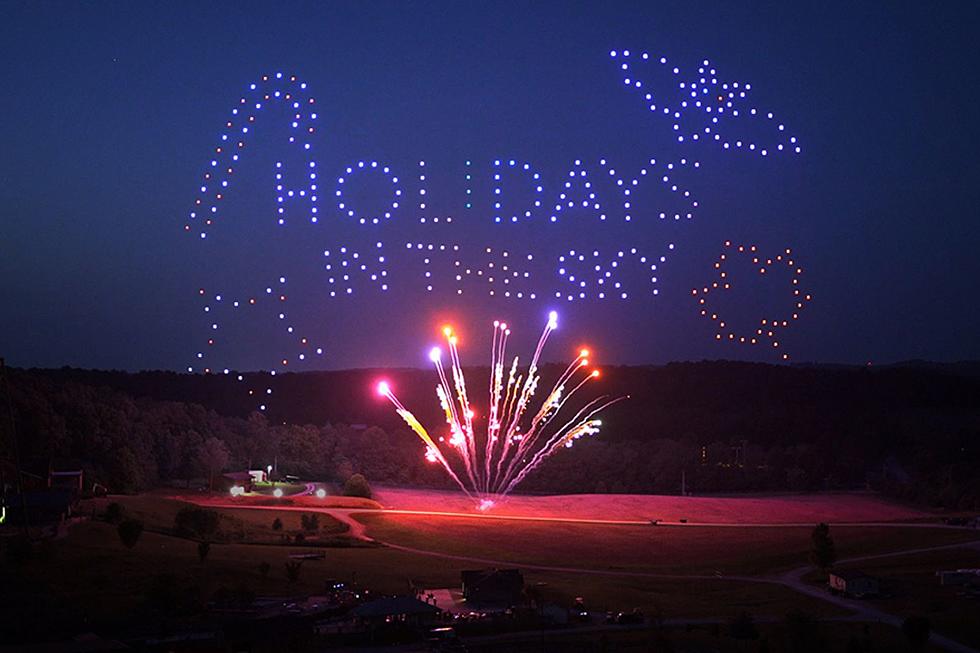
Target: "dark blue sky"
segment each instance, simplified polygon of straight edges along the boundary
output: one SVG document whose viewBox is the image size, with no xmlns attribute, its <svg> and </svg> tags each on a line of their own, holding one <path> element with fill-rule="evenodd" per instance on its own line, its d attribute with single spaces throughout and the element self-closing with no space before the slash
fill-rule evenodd
<svg viewBox="0 0 980 653">
<path fill-rule="evenodd" d="M 16 365 L 186 369 L 188 365 L 267 370 L 286 357 L 290 369 L 421 364 L 434 327 L 449 318 L 467 335 L 473 362 L 483 361 L 487 321 L 499 316 L 519 326 L 519 343 L 535 338 L 549 308 L 561 309 L 563 329 L 551 358 L 587 339 L 609 362 L 638 363 L 707 358 L 780 359 L 770 348 L 716 342 L 711 321 L 699 315 L 691 290 L 717 278 L 713 265 L 726 242 L 756 244 L 769 257 L 790 246 L 812 300 L 778 340 L 794 361 L 848 362 L 979 358 L 980 57 L 977 3 L 684 3 L 3 3 L 0 20 L 0 354 Z M 721 79 L 751 83 L 753 106 L 773 112 L 801 142 L 802 153 L 761 157 L 701 143 L 676 143 L 670 122 L 648 111 L 640 94 L 624 87 L 619 63 L 608 52 L 625 48 L 667 58 L 690 75 L 708 58 Z M 309 139 L 319 174 L 319 222 L 309 223 L 309 203 L 293 202 L 288 225 L 276 225 L 275 160 L 293 170 L 306 162 L 297 147 L 285 145 L 291 118 L 272 102 L 259 113 L 216 223 L 206 240 L 182 230 L 231 110 L 261 76 L 278 72 L 299 77 L 316 100 L 317 130 Z M 650 158 L 701 164 L 675 173 L 699 204 L 691 220 L 658 220 L 660 208 L 676 206 L 676 195 L 637 192 L 631 225 L 570 212 L 552 226 L 543 209 L 522 225 L 494 225 L 493 161 L 529 161 L 541 176 L 544 200 L 554 202 L 577 159 L 594 179 L 605 179 L 601 158 L 631 179 Z M 536 300 L 490 297 L 481 278 L 456 296 L 451 261 L 431 263 L 435 289 L 427 293 L 422 261 L 400 250 L 406 242 L 462 243 L 465 268 L 486 265 L 482 247 L 535 255 L 526 292 L 538 289 Z M 594 249 L 606 257 L 634 247 L 654 258 L 668 252 L 651 285 L 648 272 L 623 274 L 630 298 L 554 299 L 570 282 L 556 273 L 558 253 Z M 733 334 L 753 332 L 760 317 L 782 315 L 791 307 L 790 274 L 762 276 L 732 256 L 732 291 L 711 295 Z M 336 207 L 337 177 L 361 160 L 391 167 L 406 198 L 384 227 L 361 226 Z M 339 246 L 367 253 L 382 240 L 387 254 L 388 292 L 355 275 L 351 296 L 331 298 L 326 249 L 339 267 Z M 395 187 L 378 173 L 347 178 L 349 197 L 372 216 Z M 519 173 L 505 179 L 505 205 L 528 204 L 535 196 Z M 281 320 L 264 289 L 287 276 L 288 316 Z M 325 350 L 299 362 L 300 333 Z M 619 189 L 596 189 L 605 207 L 623 207 Z M 271 302 L 247 313 L 228 304 L 254 296 Z M 420 187 L 425 187 L 427 208 L 418 211 Z"/>
</svg>

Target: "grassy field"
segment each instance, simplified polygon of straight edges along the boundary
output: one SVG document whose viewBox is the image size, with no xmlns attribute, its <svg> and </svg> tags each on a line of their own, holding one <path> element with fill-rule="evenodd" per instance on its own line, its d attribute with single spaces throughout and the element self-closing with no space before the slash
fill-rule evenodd
<svg viewBox="0 0 980 653">
<path fill-rule="evenodd" d="M 301 517 L 304 513 L 293 511 L 253 511 L 245 509 L 215 508 L 220 517 L 218 540 L 246 542 L 272 542 L 280 540 L 282 535 L 302 531 Z M 168 532 L 173 528 L 175 517 L 180 510 L 193 504 L 161 496 L 151 495 L 118 496 L 90 501 L 82 507 L 83 514 L 89 514 L 93 509 L 97 515 L 103 513 L 109 503 L 115 502 L 122 506 L 126 515 L 140 519 L 148 530 Z M 342 535 L 348 530 L 347 525 L 326 514 L 318 513 L 319 528 L 315 535 L 322 537 Z M 273 530 L 273 521 L 278 518 L 282 523 L 282 531 Z"/>
<path fill-rule="evenodd" d="M 759 618 L 780 620 L 790 610 L 799 610 L 818 618 L 836 618 L 845 614 L 833 605 L 779 585 L 724 579 L 722 575 L 766 575 L 807 564 L 810 526 L 630 526 L 371 513 L 373 502 L 353 498 L 347 506 L 367 510 L 355 516 L 381 541 L 452 556 L 484 558 L 508 564 L 568 568 L 555 570 L 525 569 L 526 585 L 542 597 L 566 604 L 580 596 L 594 612 L 639 610 L 666 619 L 730 619 L 743 610 Z M 299 578 L 291 583 L 285 572 L 290 553 L 310 551 L 310 546 L 281 546 L 271 523 L 278 515 L 286 532 L 300 531 L 302 511 L 248 510 L 247 503 L 227 509 L 228 497 L 213 497 L 212 504 L 221 515 L 221 529 L 236 536 L 214 544 L 206 562 L 199 561 L 195 542 L 168 535 L 177 511 L 188 504 L 160 495 L 110 498 L 88 508 L 100 513 L 109 501 L 117 501 L 148 526 L 133 551 L 123 547 L 113 525 L 97 521 L 74 526 L 65 539 L 44 543 L 29 561 L 0 567 L 6 599 L 0 598 L 0 609 L 25 623 L 38 618 L 90 628 L 123 624 L 146 610 L 164 576 L 183 604 L 203 606 L 218 590 L 243 588 L 256 595 L 305 595 L 322 591 L 328 579 L 344 580 L 383 593 L 403 593 L 414 587 L 459 587 L 461 571 L 486 564 L 382 547 L 322 549 L 326 559 L 304 562 Z M 940 588 L 932 572 L 939 567 L 980 566 L 975 552 L 947 551 L 861 563 L 861 570 L 887 578 L 894 595 L 879 604 L 893 614 L 924 612 L 933 618 L 936 629 L 969 642 L 978 640 L 970 619 L 977 604 L 956 596 L 951 588 Z M 831 529 L 840 558 L 974 540 L 976 532 L 938 528 L 834 525 Z M 321 535 L 347 544 L 346 524 L 320 512 Z M 638 572 L 709 576 L 703 579 L 647 578 L 616 574 Z M 299 497 L 293 507 L 323 508 L 332 498 Z"/>
<path fill-rule="evenodd" d="M 455 555 L 494 559 L 517 563 L 579 568 L 690 574 L 763 574 L 805 565 L 810 545 L 810 527 L 744 527 L 622 526 L 567 523 L 545 523 L 487 520 L 477 518 L 363 514 L 356 518 L 367 525 L 367 534 L 382 541 Z M 977 537 L 976 533 L 941 528 L 833 526 L 832 533 L 840 557 L 967 541 Z"/>
<path fill-rule="evenodd" d="M 285 567 L 289 554 L 308 552 L 310 547 L 291 546 L 231 544 L 213 544 L 206 562 L 199 562 L 196 542 L 157 533 L 144 532 L 133 550 L 126 549 L 120 542 L 114 526 L 98 521 L 74 526 L 66 538 L 43 543 L 29 561 L 0 566 L 0 578 L 4 584 L 3 605 L 5 615 L 29 614 L 39 606 L 70 613 L 64 616 L 69 621 L 87 624 L 125 624 L 128 618 L 142 610 L 153 587 L 163 577 L 167 577 L 182 599 L 200 605 L 221 589 L 246 589 L 258 595 L 296 595 L 322 592 L 326 580 L 336 578 L 350 581 L 354 570 L 360 583 L 386 591 L 405 591 L 406 577 L 395 570 L 401 568 L 395 560 L 379 566 L 372 563 L 380 549 L 324 548 L 325 560 L 303 561 L 299 579 L 295 583 L 288 580 Z M 270 566 L 265 575 L 260 568 L 264 562 Z"/>
<path fill-rule="evenodd" d="M 963 595 L 961 586 L 941 586 L 935 571 L 965 568 L 980 568 L 980 550 L 966 548 L 919 553 L 912 555 L 867 561 L 841 566 L 845 568 L 856 569 L 879 578 L 885 598 L 870 600 L 872 604 L 894 614 L 909 614 L 916 613 L 928 616 L 937 630 L 965 642 L 980 646 L 980 599 L 970 598 Z"/>
<path fill-rule="evenodd" d="M 208 495 L 202 494 L 174 495 L 170 493 L 167 498 L 182 500 L 201 505 L 220 505 L 237 504 L 243 507 L 254 506 L 280 506 L 303 507 L 322 509 L 331 508 L 369 510 L 376 510 L 381 508 L 380 504 L 371 499 L 333 495 L 329 495 L 321 499 L 315 496 L 307 495 L 277 498 L 264 494 L 248 495 L 237 497 L 221 494 Z"/>
<path fill-rule="evenodd" d="M 793 494 L 765 496 L 724 496 L 720 497 L 648 495 L 588 494 L 544 496 L 512 495 L 496 503 L 492 514 L 540 517 L 616 520 L 682 520 L 727 524 L 742 523 L 785 523 L 913 521 L 935 519 L 935 515 L 869 494 L 861 493 L 835 494 Z M 475 511 L 475 502 L 458 492 L 407 488 L 380 487 L 375 489 L 375 498 L 386 508 L 470 513 Z"/>
<path fill-rule="evenodd" d="M 192 601 L 205 601 L 220 589 L 246 588 L 257 595 L 294 595 L 321 592 L 327 579 L 339 579 L 385 593 L 404 593 L 411 587 L 458 587 L 461 571 L 474 565 L 382 548 L 326 548 L 326 559 L 304 562 L 299 579 L 291 584 L 284 569 L 290 553 L 309 551 L 304 547 L 214 544 L 206 563 L 199 562 L 195 542 L 155 533 L 144 533 L 133 551 L 122 546 L 112 525 L 95 522 L 77 525 L 66 539 L 48 543 L 41 554 L 17 567 L 6 567 L 0 575 L 10 596 L 39 598 L 32 604 L 70 606 L 76 618 L 90 624 L 116 624 L 141 611 L 160 576 L 170 576 L 178 591 Z M 774 585 L 747 586 L 723 581 L 664 581 L 652 579 L 589 577 L 569 573 L 527 572 L 526 583 L 551 599 L 568 602 L 581 595 L 595 611 L 639 609 L 668 618 L 689 617 L 729 618 L 742 609 L 757 614 L 781 615 L 793 607 L 821 617 L 841 614 L 833 607 Z M 8 606 L 11 615 L 32 607 L 28 605 Z M 267 576 L 259 570 L 262 563 L 270 565 Z"/>
<path fill-rule="evenodd" d="M 760 651 L 764 640 L 769 653 L 799 653 L 807 651 L 822 651 L 845 652 L 854 641 L 858 646 L 867 641 L 874 648 L 856 648 L 860 651 L 888 651 L 901 652 L 910 650 L 903 635 L 895 629 L 875 624 L 847 623 L 812 623 L 802 628 L 794 628 L 782 622 L 757 624 L 759 639 L 742 642 L 731 637 L 726 623 L 597 632 L 585 634 L 534 633 L 472 639 L 467 641 L 467 648 L 472 653 L 494 653 L 505 650 L 511 653 L 540 653 L 544 651 L 560 651 L 564 653 L 595 653 L 605 651 L 620 653 L 645 653 L 665 651 L 686 652 L 742 653 Z M 931 653 L 943 650 L 931 645 L 924 650 Z"/>
</svg>

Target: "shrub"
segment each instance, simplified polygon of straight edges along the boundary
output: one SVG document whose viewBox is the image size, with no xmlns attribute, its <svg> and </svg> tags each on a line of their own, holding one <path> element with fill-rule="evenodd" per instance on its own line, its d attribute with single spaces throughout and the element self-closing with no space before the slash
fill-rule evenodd
<svg viewBox="0 0 980 653">
<path fill-rule="evenodd" d="M 813 530 L 811 534 L 811 539 L 810 562 L 821 569 L 825 570 L 831 567 L 836 560 L 836 552 L 834 543 L 830 533 L 830 529 L 827 523 L 820 523 Z"/>
<path fill-rule="evenodd" d="M 299 578 L 302 565 L 302 561 L 296 561 L 290 560 L 285 563 L 286 575 L 290 583 L 296 582 Z"/>
<path fill-rule="evenodd" d="M 122 505 L 116 502 L 112 502 L 107 505 L 104 515 L 105 521 L 112 524 L 118 524 L 125 518 L 125 511 Z"/>
<path fill-rule="evenodd" d="M 372 491 L 370 486 L 365 477 L 361 474 L 354 474 L 349 477 L 345 483 L 343 493 L 347 496 L 367 498 L 368 499 L 372 498 Z"/>
<path fill-rule="evenodd" d="M 174 530 L 178 536 L 202 540 L 211 540 L 218 531 L 219 515 L 215 511 L 192 506 L 188 506 L 179 510 L 175 517 Z"/>
<path fill-rule="evenodd" d="M 314 513 L 307 514 L 303 513 L 301 517 L 302 528 L 307 531 L 314 532 L 319 530 L 319 515 Z"/>
<path fill-rule="evenodd" d="M 136 519 L 127 518 L 122 520 L 118 525 L 117 529 L 118 535 L 123 545 L 130 549 L 134 548 L 138 541 L 143 530 L 143 522 Z"/>
</svg>

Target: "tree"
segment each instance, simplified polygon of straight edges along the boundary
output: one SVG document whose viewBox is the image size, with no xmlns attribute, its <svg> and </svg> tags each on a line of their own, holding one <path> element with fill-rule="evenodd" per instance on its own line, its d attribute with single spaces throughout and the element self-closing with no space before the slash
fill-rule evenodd
<svg viewBox="0 0 980 653">
<path fill-rule="evenodd" d="M 807 483 L 808 481 L 806 471 L 797 465 L 786 470 L 786 482 L 789 489 L 795 491 L 803 491 L 807 489 Z"/>
<path fill-rule="evenodd" d="M 931 623 L 929 619 L 923 616 L 909 616 L 902 622 L 902 631 L 905 635 L 913 651 L 923 651 L 931 635 Z"/>
<path fill-rule="evenodd" d="M 215 437 L 209 437 L 197 448 L 196 455 L 199 465 L 208 472 L 209 486 L 209 491 L 213 491 L 213 482 L 214 474 L 222 471 L 227 467 L 230 458 L 230 454 L 228 449 L 224 442 Z"/>
<path fill-rule="evenodd" d="M 107 505 L 104 515 L 105 521 L 112 524 L 117 524 L 121 522 L 125 515 L 124 509 L 122 505 L 116 502 L 112 502 Z"/>
<path fill-rule="evenodd" d="M 825 523 L 820 523 L 813 530 L 811 534 L 811 547 L 809 557 L 811 563 L 822 570 L 828 570 L 836 561 L 836 551 L 834 543 L 830 533 L 829 525 Z"/>
<path fill-rule="evenodd" d="M 201 563 L 204 563 L 206 560 L 210 551 L 210 541 L 204 540 L 198 543 L 197 548 L 198 555 Z"/>
<path fill-rule="evenodd" d="M 355 473 L 348 478 L 344 486 L 344 496 L 360 497 L 370 499 L 372 496 L 372 490 L 366 479 L 363 475 Z"/>
<path fill-rule="evenodd" d="M 280 517 L 276 517 L 272 523 L 272 529 L 278 532 L 283 529 L 283 523 Z"/>
<path fill-rule="evenodd" d="M 124 546 L 129 549 L 134 548 L 139 539 L 143 529 L 143 522 L 139 520 L 130 518 L 126 518 L 121 521 L 117 528 L 117 532 L 120 539 Z"/>
<path fill-rule="evenodd" d="M 292 583 L 298 581 L 302 564 L 302 561 L 298 561 L 290 560 L 285 563 L 286 574 L 289 582 Z"/>
<path fill-rule="evenodd" d="M 174 531 L 180 537 L 202 540 L 211 540 L 217 534 L 220 517 L 216 511 L 201 508 L 194 506 L 188 506 L 178 511 L 175 516 Z"/>
<path fill-rule="evenodd" d="M 346 482 L 349 477 L 353 475 L 353 467 L 350 461 L 345 457 L 340 457 L 335 463 L 335 473 L 336 479 L 340 482 Z"/>
</svg>

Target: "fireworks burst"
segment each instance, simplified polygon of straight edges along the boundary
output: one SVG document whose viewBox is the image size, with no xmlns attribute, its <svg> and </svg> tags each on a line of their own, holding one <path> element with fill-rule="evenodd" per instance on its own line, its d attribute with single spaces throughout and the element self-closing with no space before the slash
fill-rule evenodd
<svg viewBox="0 0 980 653">
<path fill-rule="evenodd" d="M 563 447 L 571 447 L 576 439 L 599 432 L 602 422 L 596 416 L 605 408 L 625 398 L 602 395 L 587 402 L 568 418 L 558 416 L 564 405 L 586 384 L 599 378 L 599 370 L 589 368 L 589 351 L 583 348 L 569 364 L 536 411 L 530 407 L 540 381 L 538 362 L 549 336 L 557 327 L 557 313 L 551 312 L 526 371 L 519 370 L 519 358 L 515 356 L 509 366 L 506 357 L 507 340 L 511 332 L 506 323 L 495 321 L 493 325 L 489 395 L 485 432 L 478 435 L 474 426 L 475 412 L 470 401 L 457 348 L 458 338 L 449 326 L 442 331 L 448 348 L 448 371 L 443 362 L 444 354 L 442 348 L 434 347 L 429 354 L 439 376 L 436 392 L 448 426 L 448 437 L 432 437 L 422 424 L 395 396 L 389 384 L 383 381 L 378 384 L 378 393 L 390 400 L 399 415 L 424 443 L 426 460 L 440 464 L 466 495 L 477 501 L 480 511 L 489 510 L 497 497 L 507 495 L 545 460 Z"/>
</svg>

